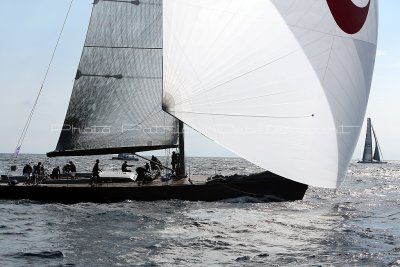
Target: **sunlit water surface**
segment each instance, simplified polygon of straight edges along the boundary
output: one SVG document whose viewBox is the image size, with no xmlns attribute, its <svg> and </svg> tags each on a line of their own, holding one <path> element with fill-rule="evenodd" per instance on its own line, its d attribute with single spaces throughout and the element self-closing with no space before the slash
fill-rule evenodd
<svg viewBox="0 0 400 267">
<path fill-rule="evenodd" d="M 26 200 L 16 201 L 0 200 L 0 266 L 211 266 L 215 265 L 236 266 L 350 266 L 400 266 L 400 162 L 391 162 L 384 165 L 351 164 L 346 181 L 338 191 L 310 187 L 303 201 L 280 203 L 262 203 L 252 198 L 242 198 L 212 203 L 176 201 L 142 202 L 129 201 L 115 204 L 99 204 L 85 203 L 69 205 L 34 202 Z M 188 158 L 191 174 L 242 174 L 260 171 L 255 166 L 241 159 L 229 158 Z M 26 162 L 44 162 L 48 168 L 67 163 L 66 158 L 48 160 L 43 155 L 23 155 L 18 162 L 20 171 Z M 90 171 L 95 157 L 73 158 L 80 171 Z M 120 162 L 113 161 L 106 157 L 99 157 L 104 169 L 119 168 Z M 8 166 L 9 155 L 0 155 L 0 170 Z"/>
</svg>

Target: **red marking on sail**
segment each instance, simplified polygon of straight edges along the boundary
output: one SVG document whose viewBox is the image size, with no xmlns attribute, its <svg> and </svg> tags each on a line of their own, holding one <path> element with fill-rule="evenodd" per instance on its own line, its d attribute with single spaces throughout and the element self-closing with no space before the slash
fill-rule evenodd
<svg viewBox="0 0 400 267">
<path fill-rule="evenodd" d="M 328 5 L 335 20 L 339 27 L 345 32 L 349 34 L 354 34 L 360 31 L 364 25 L 366 21 L 368 14 L 371 0 L 368 1 L 368 4 L 364 7 L 359 7 L 352 2 L 352 0 L 327 0 Z"/>
</svg>

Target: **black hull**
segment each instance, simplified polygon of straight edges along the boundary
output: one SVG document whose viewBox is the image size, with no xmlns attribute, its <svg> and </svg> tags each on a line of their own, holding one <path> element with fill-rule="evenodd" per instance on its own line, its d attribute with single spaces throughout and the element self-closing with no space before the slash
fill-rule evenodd
<svg viewBox="0 0 400 267">
<path fill-rule="evenodd" d="M 135 182 L 132 185 L 104 184 L 92 186 L 54 186 L 50 185 L 30 186 L 19 185 L 15 186 L 10 186 L 6 185 L 0 186 L 0 199 L 11 199 L 13 200 L 26 199 L 49 202 L 73 203 L 82 202 L 91 202 L 104 203 L 119 202 L 128 200 L 145 201 L 168 200 L 175 199 L 193 201 L 216 201 L 233 198 L 242 197 L 250 197 L 261 198 L 265 201 L 289 201 L 302 200 L 308 187 L 307 185 L 299 183 L 280 177 L 264 177 L 264 179 L 255 179 L 235 181 L 213 181 L 212 183 L 169 185 L 149 185 L 137 186 Z"/>
</svg>

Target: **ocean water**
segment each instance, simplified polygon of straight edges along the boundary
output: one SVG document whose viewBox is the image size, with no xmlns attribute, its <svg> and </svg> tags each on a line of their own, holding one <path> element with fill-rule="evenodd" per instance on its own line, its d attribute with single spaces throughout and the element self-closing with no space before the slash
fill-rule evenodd
<svg viewBox="0 0 400 267">
<path fill-rule="evenodd" d="M 70 205 L 41 203 L 24 200 L 16 201 L 0 200 L 0 266 L 400 266 L 400 162 L 392 161 L 384 165 L 368 165 L 352 163 L 345 183 L 337 190 L 309 188 L 303 201 L 279 203 L 263 203 L 255 199 L 241 198 L 211 203 L 176 201 L 142 202 L 129 201 L 113 204 L 103 204 L 83 203 Z M 241 159 L 229 158 L 188 158 L 192 174 L 239 174 L 260 171 L 255 166 Z M 23 155 L 18 162 L 19 170 L 27 162 L 43 161 L 47 167 L 61 166 L 67 162 L 65 158 L 48 160 L 42 155 Z M 89 171 L 96 157 L 72 158 L 81 171 Z M 105 169 L 118 168 L 120 164 L 101 156 L 101 163 Z M 9 155 L 0 155 L 0 170 L 8 166 Z"/>
</svg>

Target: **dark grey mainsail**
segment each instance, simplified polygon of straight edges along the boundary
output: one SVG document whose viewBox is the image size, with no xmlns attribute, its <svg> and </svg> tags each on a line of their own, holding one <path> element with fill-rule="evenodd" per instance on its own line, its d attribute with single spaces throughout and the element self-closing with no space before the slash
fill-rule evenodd
<svg viewBox="0 0 400 267">
<path fill-rule="evenodd" d="M 380 161 L 381 161 L 380 153 L 379 151 L 379 147 L 376 141 L 375 144 L 375 150 L 373 158 L 373 160 Z"/>
<path fill-rule="evenodd" d="M 377 137 L 377 136 L 373 127 L 371 123 L 371 125 L 372 131 L 374 136 L 375 142 L 375 150 L 374 154 L 373 159 L 374 160 L 378 162 L 381 162 L 382 158 L 381 160 L 381 153 L 379 143 Z"/>
<path fill-rule="evenodd" d="M 367 130 L 365 143 L 363 157 L 363 162 L 372 162 L 372 139 L 371 124 L 371 120 L 369 117 L 367 120 Z"/>
<path fill-rule="evenodd" d="M 48 154 L 48 156 L 83 155 L 105 154 L 144 151 L 176 147 L 178 135 L 178 121 L 162 110 L 162 0 L 125 1 L 113 0 L 94 0 L 92 14 L 86 39 L 75 81 L 69 106 L 61 134 L 55 151 Z"/>
</svg>

